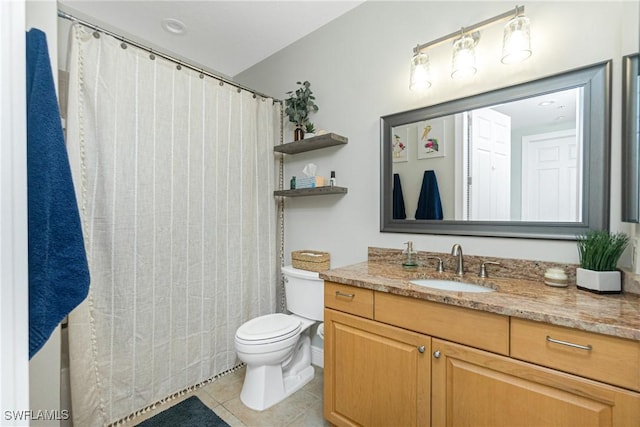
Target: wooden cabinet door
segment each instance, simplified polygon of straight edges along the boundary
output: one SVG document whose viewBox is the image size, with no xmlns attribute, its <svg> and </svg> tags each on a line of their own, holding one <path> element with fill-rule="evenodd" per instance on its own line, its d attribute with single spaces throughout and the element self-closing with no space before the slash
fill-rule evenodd
<svg viewBox="0 0 640 427">
<path fill-rule="evenodd" d="M 432 426 L 488 426 L 495 427 L 538 426 L 543 427 L 564 426 L 571 427 L 610 426 L 623 427 L 640 425 L 640 394 L 501 356 L 440 340 L 433 338 L 432 346 Z"/>
<path fill-rule="evenodd" d="M 338 426 L 426 426 L 430 424 L 430 337 L 333 310 L 325 308 L 324 319 L 325 324 L 324 363 L 324 416 L 331 423 Z"/>
</svg>

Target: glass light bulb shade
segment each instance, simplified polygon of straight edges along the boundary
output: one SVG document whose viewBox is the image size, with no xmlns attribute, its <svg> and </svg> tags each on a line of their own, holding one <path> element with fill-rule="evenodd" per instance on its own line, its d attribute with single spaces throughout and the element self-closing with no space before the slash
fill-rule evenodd
<svg viewBox="0 0 640 427">
<path fill-rule="evenodd" d="M 473 75 L 477 72 L 475 57 L 475 42 L 472 37 L 465 35 L 456 41 L 453 46 L 452 72 L 451 77 L 455 79 L 468 77 Z"/>
<path fill-rule="evenodd" d="M 414 55 L 411 61 L 410 90 L 417 91 L 428 89 L 431 85 L 430 76 L 430 69 L 429 58 L 427 54 L 422 52 L 419 52 Z"/>
<path fill-rule="evenodd" d="M 532 53 L 530 39 L 530 22 L 528 18 L 524 16 L 517 16 L 509 21 L 505 26 L 503 38 L 502 63 L 508 64 L 513 63 L 520 62 L 530 57 Z"/>
</svg>

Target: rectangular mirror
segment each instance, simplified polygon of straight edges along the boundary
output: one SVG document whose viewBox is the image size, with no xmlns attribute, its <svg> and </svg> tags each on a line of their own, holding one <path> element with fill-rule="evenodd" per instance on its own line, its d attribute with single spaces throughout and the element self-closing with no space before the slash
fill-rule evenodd
<svg viewBox="0 0 640 427">
<path fill-rule="evenodd" d="M 381 231 L 396 232 L 571 239 L 587 230 L 608 228 L 610 127 L 610 61 L 604 63 L 462 99 L 381 117 Z"/>
<path fill-rule="evenodd" d="M 623 57 L 623 84 L 622 149 L 622 222 L 640 223 L 640 201 L 639 197 L 640 185 L 639 157 L 640 145 L 640 69 L 639 65 L 640 55 L 636 54 Z"/>
</svg>

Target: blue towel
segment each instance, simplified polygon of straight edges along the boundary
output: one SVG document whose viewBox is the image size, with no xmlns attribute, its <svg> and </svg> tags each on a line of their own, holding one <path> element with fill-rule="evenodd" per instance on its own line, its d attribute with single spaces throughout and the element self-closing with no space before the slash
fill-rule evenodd
<svg viewBox="0 0 640 427">
<path fill-rule="evenodd" d="M 436 175 L 433 170 L 428 170 L 424 172 L 422 185 L 419 197 L 417 211 L 416 209 L 415 219 L 420 219 L 443 220 L 443 213 Z"/>
<path fill-rule="evenodd" d="M 394 173 L 393 178 L 394 179 L 393 186 L 393 219 L 406 219 L 405 205 L 403 195 L 401 183 L 399 174 Z"/>
<path fill-rule="evenodd" d="M 52 332 L 68 313 L 87 297 L 89 286 L 89 274 L 80 221 L 68 158 L 64 140 L 60 114 L 54 86 L 45 33 L 37 29 L 31 29 L 26 35 L 27 91 L 27 168 L 28 216 L 29 328 L 29 354 L 30 358 L 47 342 Z"/>
</svg>

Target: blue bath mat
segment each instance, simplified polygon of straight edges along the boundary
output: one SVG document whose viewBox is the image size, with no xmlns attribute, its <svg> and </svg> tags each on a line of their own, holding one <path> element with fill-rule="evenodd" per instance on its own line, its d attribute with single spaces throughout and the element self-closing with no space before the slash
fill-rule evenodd
<svg viewBox="0 0 640 427">
<path fill-rule="evenodd" d="M 224 421 L 212 410 L 204 404 L 195 396 L 191 396 L 185 400 L 161 412 L 149 419 L 137 424 L 137 427 L 229 427 L 229 425 Z"/>
</svg>

